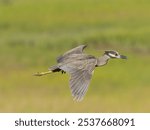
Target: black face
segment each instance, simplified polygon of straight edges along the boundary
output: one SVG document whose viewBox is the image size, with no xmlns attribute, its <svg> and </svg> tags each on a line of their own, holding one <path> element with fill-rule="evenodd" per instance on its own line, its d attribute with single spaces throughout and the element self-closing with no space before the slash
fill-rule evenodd
<svg viewBox="0 0 150 130">
<path fill-rule="evenodd" d="M 127 59 L 127 57 L 123 55 L 120 55 L 117 51 L 113 51 L 111 50 L 109 51 L 105 51 L 104 55 L 105 53 L 107 55 L 111 58 L 116 58 Z"/>
<path fill-rule="evenodd" d="M 118 55 L 119 57 L 119 53 L 115 51 L 110 51 L 112 50 L 108 51 L 105 51 L 105 54 L 109 56 L 111 58 L 117 58 Z"/>
<path fill-rule="evenodd" d="M 113 51 L 109 50 L 111 51 L 105 51 L 105 54 L 109 54 L 107 55 L 112 54 L 114 55 L 118 53 L 119 52 Z"/>
</svg>

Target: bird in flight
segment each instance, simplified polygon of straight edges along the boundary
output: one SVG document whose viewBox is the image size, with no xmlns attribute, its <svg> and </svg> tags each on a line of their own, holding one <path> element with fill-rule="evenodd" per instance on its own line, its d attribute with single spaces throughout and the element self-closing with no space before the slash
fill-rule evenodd
<svg viewBox="0 0 150 130">
<path fill-rule="evenodd" d="M 75 101 L 81 101 L 86 93 L 88 89 L 89 84 L 95 68 L 98 67 L 102 66 L 107 64 L 108 60 L 112 58 L 125 59 L 127 59 L 127 57 L 123 55 L 120 55 L 117 51 L 109 50 L 105 51 L 103 55 L 102 56 L 97 58 L 91 55 L 82 52 L 88 46 L 84 45 L 80 45 L 68 51 L 62 55 L 57 58 L 57 62 L 58 64 L 53 66 L 49 68 L 49 71 L 45 72 L 38 72 L 33 75 L 37 76 L 41 76 L 56 72 L 69 73 L 71 77 L 69 82 L 72 95 Z"/>
</svg>

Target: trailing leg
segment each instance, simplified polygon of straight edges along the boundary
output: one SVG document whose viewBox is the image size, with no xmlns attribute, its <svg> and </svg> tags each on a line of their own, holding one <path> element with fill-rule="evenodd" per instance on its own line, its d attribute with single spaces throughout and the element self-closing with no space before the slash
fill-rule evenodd
<svg viewBox="0 0 150 130">
<path fill-rule="evenodd" d="M 41 76 L 46 75 L 52 73 L 52 71 L 50 70 L 46 72 L 38 72 L 33 75 L 35 76 Z"/>
</svg>

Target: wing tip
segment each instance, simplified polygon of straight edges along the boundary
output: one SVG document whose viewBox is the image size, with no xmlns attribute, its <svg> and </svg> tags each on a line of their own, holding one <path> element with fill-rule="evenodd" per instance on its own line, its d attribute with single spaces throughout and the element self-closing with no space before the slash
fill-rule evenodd
<svg viewBox="0 0 150 130">
<path fill-rule="evenodd" d="M 80 102 L 83 100 L 83 97 L 74 96 L 73 99 L 73 101 Z"/>
</svg>

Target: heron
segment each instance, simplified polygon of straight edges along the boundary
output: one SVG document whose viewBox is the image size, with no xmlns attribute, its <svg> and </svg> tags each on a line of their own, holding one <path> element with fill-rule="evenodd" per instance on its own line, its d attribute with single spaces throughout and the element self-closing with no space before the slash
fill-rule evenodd
<svg viewBox="0 0 150 130">
<path fill-rule="evenodd" d="M 95 56 L 84 53 L 83 50 L 88 46 L 86 45 L 80 45 L 68 51 L 62 55 L 57 58 L 57 62 L 58 64 L 53 66 L 49 68 L 47 72 L 38 72 L 33 75 L 37 76 L 41 76 L 46 75 L 52 73 L 59 72 L 66 73 L 66 72 L 70 74 L 70 78 L 71 77 L 69 81 L 71 92 L 72 95 L 74 100 L 78 101 L 82 101 L 82 100 L 86 93 L 95 68 L 98 67 L 106 65 L 108 63 L 109 59 L 115 59 L 113 58 L 122 59 L 127 59 L 127 57 L 123 55 L 120 55 L 117 51 L 111 50 L 106 50 L 103 55 L 97 58 Z"/>
</svg>

